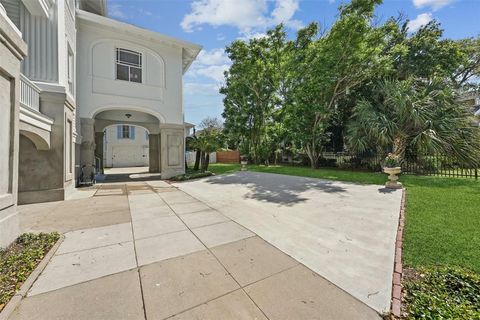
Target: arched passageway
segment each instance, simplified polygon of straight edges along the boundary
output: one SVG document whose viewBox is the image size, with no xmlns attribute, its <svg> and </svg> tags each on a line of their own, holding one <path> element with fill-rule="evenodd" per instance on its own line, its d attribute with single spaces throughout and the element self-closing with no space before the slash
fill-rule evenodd
<svg viewBox="0 0 480 320">
<path fill-rule="evenodd" d="M 128 131 L 130 127 L 143 128 L 148 132 L 148 136 L 144 140 L 148 141 L 148 158 L 148 171 L 151 173 L 160 173 L 163 180 L 184 172 L 184 146 L 185 128 L 184 124 L 174 124 L 164 123 L 164 117 L 148 109 L 134 108 L 127 107 L 123 108 L 111 107 L 113 108 L 100 108 L 97 112 L 90 114 L 91 118 L 81 118 L 81 125 L 82 141 L 80 149 L 80 163 L 77 167 L 87 169 L 86 173 L 89 173 L 88 168 L 95 168 L 102 173 L 106 163 L 104 142 L 105 144 L 105 129 L 112 126 L 119 130 L 117 134 L 123 136 L 123 128 L 125 128 L 125 135 L 129 135 Z M 128 150 L 122 150 L 123 156 L 125 160 Z M 116 166 L 114 162 L 111 166 Z M 143 151 L 138 151 L 136 152 L 143 153 Z"/>
<path fill-rule="evenodd" d="M 96 171 L 100 173 L 104 173 L 104 167 L 126 167 L 143 166 L 148 167 L 148 172 L 161 173 L 160 160 L 160 125 L 161 121 L 158 117 L 146 112 L 140 111 L 136 109 L 114 109 L 102 110 L 93 115 L 93 118 L 81 118 L 82 135 L 81 156 L 79 170 L 84 166 L 84 172 L 88 173 L 90 168 L 95 167 Z"/>
</svg>

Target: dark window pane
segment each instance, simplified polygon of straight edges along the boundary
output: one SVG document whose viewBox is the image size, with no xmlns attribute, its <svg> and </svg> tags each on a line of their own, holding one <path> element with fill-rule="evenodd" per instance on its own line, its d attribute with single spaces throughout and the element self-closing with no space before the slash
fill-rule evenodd
<svg viewBox="0 0 480 320">
<path fill-rule="evenodd" d="M 122 126 L 122 138 L 128 139 L 129 137 L 130 139 L 130 127 L 131 126 L 126 125 Z"/>
<path fill-rule="evenodd" d="M 124 63 L 140 66 L 141 62 L 140 59 L 140 55 L 136 53 L 133 53 L 124 51 L 120 51 L 120 58 L 119 60 Z"/>
<path fill-rule="evenodd" d="M 130 67 L 130 81 L 132 82 L 136 82 L 141 83 L 142 81 L 142 69 L 140 68 Z"/>
<path fill-rule="evenodd" d="M 129 79 L 129 68 L 130 67 L 118 64 L 117 65 L 117 79 L 120 80 L 124 80 L 128 81 Z"/>
</svg>

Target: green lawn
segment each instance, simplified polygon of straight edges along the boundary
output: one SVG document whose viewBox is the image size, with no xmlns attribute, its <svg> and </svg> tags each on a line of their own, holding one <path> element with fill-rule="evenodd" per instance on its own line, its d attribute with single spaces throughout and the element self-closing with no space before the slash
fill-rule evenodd
<svg viewBox="0 0 480 320">
<path fill-rule="evenodd" d="M 404 262 L 407 266 L 416 267 L 435 265 L 454 265 L 468 268 L 480 273 L 480 182 L 473 179 L 411 176 L 402 176 L 400 180 L 407 187 L 406 223 L 404 239 Z M 312 169 L 304 167 L 276 166 L 258 166 L 248 165 L 250 171 L 264 172 L 326 179 L 371 184 L 383 184 L 386 179 L 386 175 L 380 173 L 358 172 L 334 169 Z M 208 169 L 216 174 L 233 172 L 239 169 L 239 165 L 213 164 Z"/>
<path fill-rule="evenodd" d="M 209 171 L 217 175 L 220 174 L 231 173 L 240 170 L 240 165 L 238 164 L 228 164 L 216 163 L 214 164 L 210 164 L 208 168 Z"/>
</svg>

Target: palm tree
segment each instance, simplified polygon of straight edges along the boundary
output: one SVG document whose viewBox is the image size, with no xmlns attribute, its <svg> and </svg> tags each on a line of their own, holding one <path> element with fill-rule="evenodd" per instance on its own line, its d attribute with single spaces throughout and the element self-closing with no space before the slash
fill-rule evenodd
<svg viewBox="0 0 480 320">
<path fill-rule="evenodd" d="M 457 102 L 455 92 L 440 82 L 428 82 L 413 79 L 401 80 L 390 80 L 379 83 L 375 88 L 370 99 L 361 101 L 354 107 L 352 116 L 347 127 L 347 143 L 353 151 L 362 152 L 369 150 L 391 152 L 402 161 L 407 149 L 418 152 L 431 153 L 440 153 L 451 156 L 465 163 L 477 164 L 479 160 L 480 140 L 480 130 L 471 126 L 472 114 L 465 106 Z"/>
<path fill-rule="evenodd" d="M 187 143 L 187 149 L 192 150 L 190 151 L 195 151 L 195 161 L 193 170 L 196 171 L 200 170 L 199 169 L 200 160 L 201 156 L 201 152 L 198 139 L 196 135 L 195 135 L 191 137 L 187 137 L 186 141 Z"/>
<path fill-rule="evenodd" d="M 208 117 L 200 123 L 199 127 L 202 128 L 197 135 L 194 144 L 196 148 L 200 151 L 201 167 L 201 171 L 203 172 L 208 170 L 209 163 L 210 159 L 210 153 L 217 151 L 221 147 L 221 143 L 222 127 L 220 120 L 216 118 L 210 118 Z"/>
</svg>

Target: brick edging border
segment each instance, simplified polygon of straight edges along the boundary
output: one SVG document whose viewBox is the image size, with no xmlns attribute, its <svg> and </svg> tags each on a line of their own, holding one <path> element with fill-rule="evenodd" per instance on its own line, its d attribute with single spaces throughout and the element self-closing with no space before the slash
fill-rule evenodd
<svg viewBox="0 0 480 320">
<path fill-rule="evenodd" d="M 403 235 L 405 219 L 405 211 L 406 189 L 402 187 L 402 196 L 400 208 L 399 219 L 395 244 L 395 249 L 394 268 L 392 282 L 392 290 L 391 309 L 391 313 L 396 317 L 401 318 L 402 287 L 401 283 L 403 272 L 402 257 L 403 239 Z"/>
<path fill-rule="evenodd" d="M 5 306 L 0 313 L 0 320 L 7 320 L 25 296 L 33 284 L 45 268 L 48 263 L 56 252 L 60 245 L 64 241 L 64 236 L 62 233 L 57 241 L 52 247 L 25 281 L 20 288 L 9 301 Z"/>
</svg>

